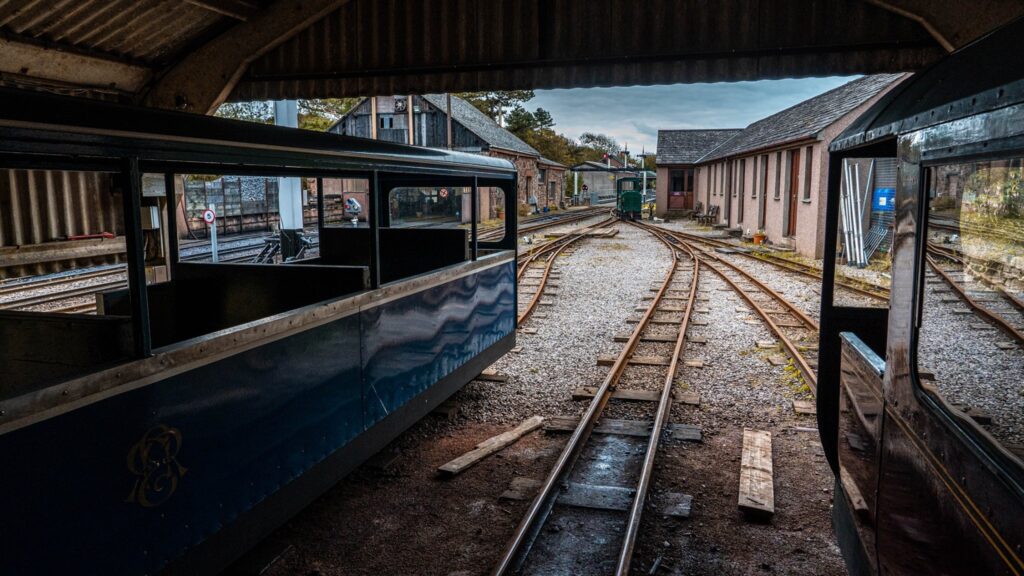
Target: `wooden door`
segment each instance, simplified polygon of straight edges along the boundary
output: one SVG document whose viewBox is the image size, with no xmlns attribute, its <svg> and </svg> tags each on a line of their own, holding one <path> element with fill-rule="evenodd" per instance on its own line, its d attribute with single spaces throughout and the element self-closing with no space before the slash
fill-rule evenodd
<svg viewBox="0 0 1024 576">
<path fill-rule="evenodd" d="M 797 149 L 790 152 L 790 160 L 789 199 L 789 206 L 787 230 L 786 236 L 795 236 L 797 229 L 797 212 L 799 200 L 799 192 L 800 150 Z"/>
</svg>

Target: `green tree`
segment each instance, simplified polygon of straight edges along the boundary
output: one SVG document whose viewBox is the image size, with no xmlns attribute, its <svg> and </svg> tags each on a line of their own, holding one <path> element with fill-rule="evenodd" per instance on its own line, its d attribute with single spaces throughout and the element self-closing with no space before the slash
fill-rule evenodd
<svg viewBox="0 0 1024 576">
<path fill-rule="evenodd" d="M 361 101 L 357 98 L 298 100 L 298 127 L 309 130 L 324 131 Z M 267 124 L 273 124 L 273 105 L 266 101 L 227 103 L 219 107 L 215 115 L 221 117 Z"/>
<path fill-rule="evenodd" d="M 500 125 L 506 110 L 514 109 L 534 98 L 535 94 L 533 90 L 513 90 L 509 91 L 475 92 L 460 93 L 455 95 L 467 101 Z"/>
</svg>

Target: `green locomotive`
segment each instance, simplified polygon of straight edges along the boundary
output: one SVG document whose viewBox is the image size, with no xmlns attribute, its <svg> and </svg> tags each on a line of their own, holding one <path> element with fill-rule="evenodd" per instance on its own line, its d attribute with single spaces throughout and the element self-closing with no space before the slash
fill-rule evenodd
<svg viewBox="0 0 1024 576">
<path fill-rule="evenodd" d="M 634 178 L 622 178 L 616 182 L 616 213 L 620 218 L 630 220 L 642 220 L 642 210 L 644 201 L 642 188 L 643 184 L 642 179 L 633 177 Z"/>
</svg>

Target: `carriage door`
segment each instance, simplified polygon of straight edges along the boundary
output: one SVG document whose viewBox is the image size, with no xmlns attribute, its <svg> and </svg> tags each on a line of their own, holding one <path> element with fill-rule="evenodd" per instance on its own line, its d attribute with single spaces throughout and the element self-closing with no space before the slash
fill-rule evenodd
<svg viewBox="0 0 1024 576">
<path fill-rule="evenodd" d="M 888 316 L 887 287 L 891 262 L 889 253 L 893 230 L 891 217 L 872 229 L 870 198 L 876 189 L 896 185 L 885 178 L 895 177 L 895 158 L 839 158 L 835 153 L 830 161 L 826 235 L 825 270 L 822 301 L 818 387 L 818 413 L 819 431 L 830 464 L 837 473 L 834 516 L 838 537 L 853 566 L 873 572 L 877 564 L 877 492 L 880 476 L 884 410 L 883 381 L 886 372 L 885 351 Z M 790 155 L 790 222 L 795 222 L 796 177 L 799 166 L 799 150 Z"/>
</svg>

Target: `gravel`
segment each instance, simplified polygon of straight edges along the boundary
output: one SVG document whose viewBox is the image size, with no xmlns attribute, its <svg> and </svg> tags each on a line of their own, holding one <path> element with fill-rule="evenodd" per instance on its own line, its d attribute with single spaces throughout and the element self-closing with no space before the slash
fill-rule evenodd
<svg viewBox="0 0 1024 576">
<path fill-rule="evenodd" d="M 969 309 L 961 302 L 942 302 L 944 298 L 952 301 L 952 291 L 931 272 L 925 285 L 924 312 L 918 351 L 920 366 L 935 373 L 937 390 L 951 403 L 982 409 L 992 417 L 993 424 L 982 426 L 998 440 L 1006 444 L 1024 445 L 1024 381 L 1020 378 L 1024 371 L 1024 353 L 1018 345 L 1008 350 L 999 349 L 998 343 L 1012 342 L 1012 338 L 1001 330 L 991 327 L 978 329 L 985 324 L 977 314 L 955 313 Z"/>
<path fill-rule="evenodd" d="M 556 267 L 561 274 L 557 296 L 551 297 L 556 305 L 540 307 L 523 326 L 536 329 L 538 334 L 518 333 L 517 344 L 522 351 L 508 354 L 493 366 L 509 378 L 505 383 L 475 381 L 466 386 L 456 399 L 460 402 L 460 413 L 471 421 L 492 422 L 516 422 L 536 414 L 547 416 L 581 414 L 587 404 L 571 400 L 572 390 L 578 387 L 599 385 L 608 370 L 595 364 L 598 354 L 616 354 L 623 344 L 613 342 L 613 335 L 631 330 L 625 320 L 637 314 L 632 309 L 640 304 L 652 283 L 661 281 L 671 261 L 671 256 L 661 243 L 645 232 L 624 224 L 616 224 L 621 232 L 611 239 L 590 238 L 580 241 L 572 255 L 559 258 Z"/>
</svg>

